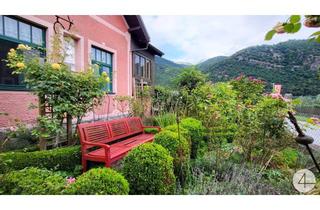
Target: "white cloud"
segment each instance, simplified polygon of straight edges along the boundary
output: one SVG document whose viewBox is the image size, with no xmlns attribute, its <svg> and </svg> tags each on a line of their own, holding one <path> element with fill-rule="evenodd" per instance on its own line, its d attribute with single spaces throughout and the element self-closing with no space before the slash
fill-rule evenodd
<svg viewBox="0 0 320 210">
<path fill-rule="evenodd" d="M 271 29 L 277 22 L 286 20 L 287 16 L 142 16 L 150 35 L 152 43 L 164 52 L 166 58 L 179 62 L 187 62 L 196 63 L 202 60 L 221 55 L 231 55 L 237 51 L 250 46 L 264 44 L 271 44 L 290 39 L 305 39 L 311 34 L 310 30 L 305 30 L 293 35 L 289 35 L 275 36 L 273 40 L 268 42 L 264 41 L 264 37 L 267 31 Z"/>
</svg>

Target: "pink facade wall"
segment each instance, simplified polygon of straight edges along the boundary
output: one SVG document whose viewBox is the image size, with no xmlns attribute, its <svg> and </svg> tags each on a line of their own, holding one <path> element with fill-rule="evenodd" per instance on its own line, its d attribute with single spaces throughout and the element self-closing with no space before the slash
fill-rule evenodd
<svg viewBox="0 0 320 210">
<path fill-rule="evenodd" d="M 123 16 L 70 16 L 74 23 L 71 35 L 77 40 L 76 51 L 76 67 L 81 71 L 88 68 L 91 63 L 91 46 L 93 45 L 113 53 L 113 91 L 117 94 L 108 96 L 109 100 L 106 99 L 104 104 L 102 106 L 95 110 L 95 114 L 104 115 L 115 115 L 120 113 L 116 108 L 116 104 L 113 99 L 115 95 L 131 95 L 132 91 L 132 71 L 130 45 L 131 38 L 125 21 Z M 34 123 L 37 116 L 37 110 L 29 110 L 28 107 L 31 102 L 37 104 L 36 97 L 25 91 L 0 91 L 0 112 L 4 112 L 8 114 L 8 116 L 0 115 L 0 127 L 7 127 L 13 125 L 10 122 L 11 119 L 19 119 L 27 123 Z M 50 38 L 53 34 L 53 24 L 55 21 L 55 16 L 21 16 L 24 18 L 41 25 L 47 28 L 46 35 L 47 49 L 50 50 Z M 94 113 L 88 113 L 87 118 L 91 118 Z M 65 31 L 66 34 L 70 34 L 70 32 Z"/>
</svg>

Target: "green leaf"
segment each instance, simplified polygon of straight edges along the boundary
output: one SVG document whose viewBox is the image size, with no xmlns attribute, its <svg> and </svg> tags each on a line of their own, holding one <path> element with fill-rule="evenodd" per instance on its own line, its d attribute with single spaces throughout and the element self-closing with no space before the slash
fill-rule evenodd
<svg viewBox="0 0 320 210">
<path fill-rule="evenodd" d="M 268 32 L 265 36 L 265 40 L 271 40 L 275 34 L 277 32 L 274 30 L 272 30 Z"/>
<path fill-rule="evenodd" d="M 293 27 L 292 33 L 296 33 L 297 32 L 301 29 L 301 25 L 303 24 L 299 23 L 296 23 L 298 24 L 294 24 L 294 29 Z"/>
<path fill-rule="evenodd" d="M 314 33 L 310 35 L 310 37 L 315 36 L 316 36 L 320 35 L 320 31 L 316 31 L 318 32 L 314 32 Z"/>
<path fill-rule="evenodd" d="M 294 27 L 295 26 L 291 23 L 287 23 L 289 24 L 284 25 L 284 28 L 285 32 L 290 33 L 292 33 L 292 31 Z"/>
<path fill-rule="evenodd" d="M 301 18 L 300 15 L 293 15 L 291 16 L 290 17 L 290 23 L 294 23 L 292 24 L 300 22 Z"/>
</svg>

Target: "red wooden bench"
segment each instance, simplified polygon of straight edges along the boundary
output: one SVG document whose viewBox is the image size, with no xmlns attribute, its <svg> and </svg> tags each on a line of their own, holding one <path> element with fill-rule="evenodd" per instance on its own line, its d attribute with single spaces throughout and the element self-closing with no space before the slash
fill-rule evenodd
<svg viewBox="0 0 320 210">
<path fill-rule="evenodd" d="M 144 128 L 157 128 L 160 132 L 160 127 L 154 126 L 144 126 L 140 118 L 136 117 L 132 117 L 128 118 L 124 118 L 105 122 L 83 123 L 78 125 L 77 129 L 80 137 L 82 157 L 82 161 L 83 171 L 87 171 L 87 161 L 101 162 L 105 163 L 105 167 L 111 167 L 111 164 L 118 160 L 122 158 L 132 149 L 144 143 L 153 141 L 154 137 L 154 134 L 148 134 L 144 132 Z"/>
</svg>

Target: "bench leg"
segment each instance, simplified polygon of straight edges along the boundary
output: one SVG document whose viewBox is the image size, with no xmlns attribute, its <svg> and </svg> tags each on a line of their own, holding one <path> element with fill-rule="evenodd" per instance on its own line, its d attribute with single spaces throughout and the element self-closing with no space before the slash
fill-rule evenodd
<svg viewBox="0 0 320 210">
<path fill-rule="evenodd" d="M 110 168 L 111 167 L 111 163 L 108 161 L 106 162 L 105 163 L 105 167 Z"/>
<path fill-rule="evenodd" d="M 83 157 L 82 159 L 82 168 L 83 166 L 82 171 L 85 172 L 87 171 L 87 159 L 86 161 Z"/>
</svg>

